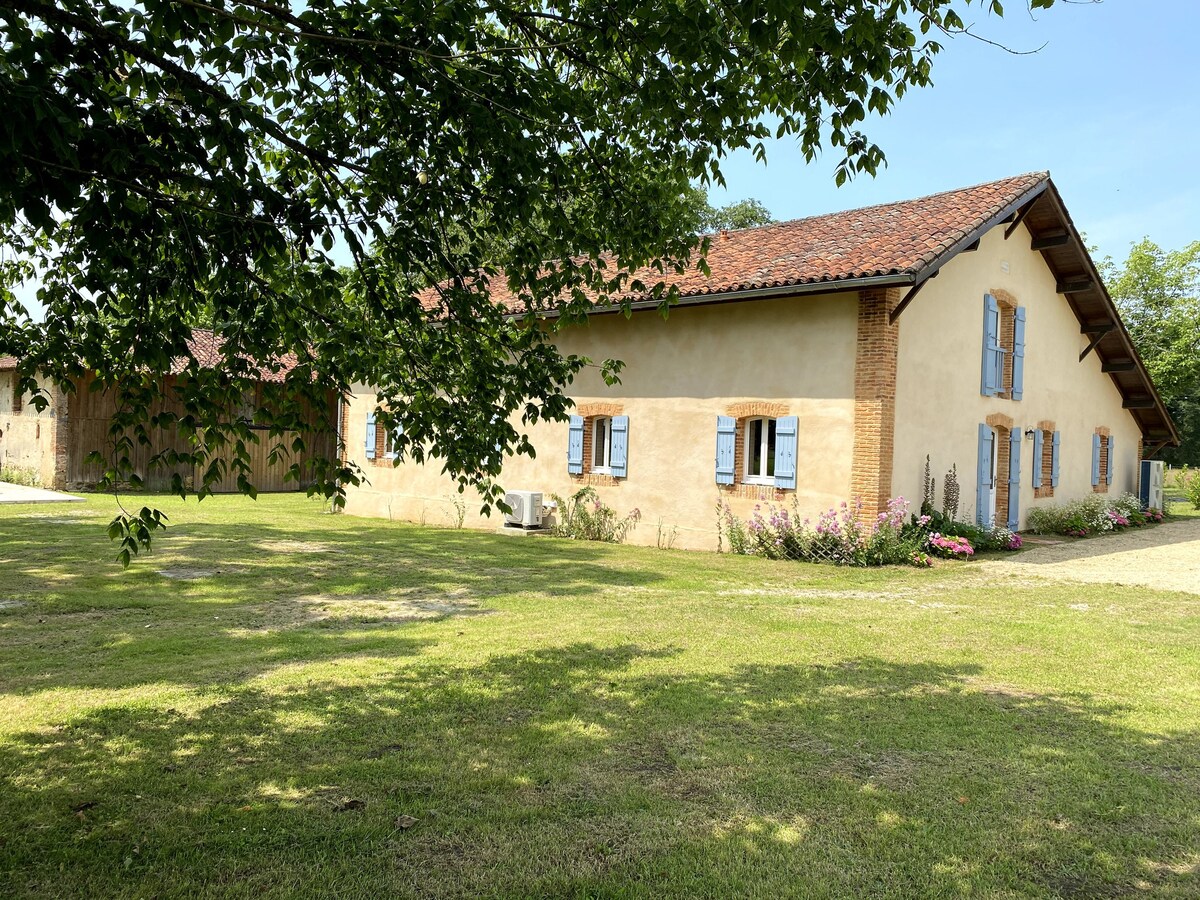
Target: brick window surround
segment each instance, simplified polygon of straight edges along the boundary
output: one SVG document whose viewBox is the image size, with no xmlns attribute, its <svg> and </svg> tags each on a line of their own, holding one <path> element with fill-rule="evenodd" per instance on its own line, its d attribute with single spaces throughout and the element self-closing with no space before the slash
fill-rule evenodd
<svg viewBox="0 0 1200 900">
<path fill-rule="evenodd" d="M 787 495 L 788 491 L 771 485 L 749 484 L 744 482 L 746 461 L 745 456 L 746 424 L 749 420 L 757 418 L 767 418 L 776 419 L 789 415 L 789 407 L 783 403 L 764 401 L 747 401 L 733 404 L 726 407 L 723 414 L 736 420 L 735 445 L 734 483 L 730 485 L 718 485 L 719 489 L 728 496 L 741 497 L 772 502 L 781 502 Z"/>
<path fill-rule="evenodd" d="M 1015 423 L 1012 418 L 1004 414 L 994 413 L 986 417 L 985 422 L 996 431 L 997 446 L 996 450 L 995 501 L 996 521 L 1002 524 L 1007 521 L 1009 502 L 1009 471 L 1011 450 L 1010 435 Z"/>
<path fill-rule="evenodd" d="M 1052 498 L 1054 494 L 1053 479 L 1053 436 L 1056 429 L 1055 421 L 1043 420 L 1038 422 L 1036 428 L 1042 435 L 1042 455 L 1040 460 L 1034 460 L 1034 465 L 1040 466 L 1041 476 L 1041 486 L 1034 489 L 1034 499 Z"/>
<path fill-rule="evenodd" d="M 382 422 L 377 422 L 375 436 L 375 455 L 373 459 L 368 459 L 367 463 L 371 465 L 382 467 L 394 467 L 397 460 L 387 457 L 388 443 L 388 431 Z"/>
<path fill-rule="evenodd" d="M 1001 391 L 997 396 L 1002 399 L 1012 399 L 1015 334 L 1015 314 L 1019 303 L 1013 294 L 1003 289 L 993 289 L 988 292 L 995 298 L 999 307 L 1000 328 L 999 343 L 1004 352 L 1001 376 Z"/>
<path fill-rule="evenodd" d="M 1100 435 L 1099 470 L 1099 476 L 1098 483 L 1092 487 L 1094 493 L 1107 493 L 1109 487 L 1108 483 L 1110 442 L 1111 430 L 1106 426 L 1100 426 L 1095 429 L 1095 434 Z"/>
<path fill-rule="evenodd" d="M 583 472 L 579 474 L 571 474 L 570 478 L 576 483 L 597 486 L 617 486 L 623 480 L 607 473 L 598 473 L 593 471 L 593 440 L 595 421 L 598 417 L 610 417 L 624 415 L 624 408 L 621 404 L 599 402 L 578 405 L 575 413 L 584 419 L 583 446 Z"/>
</svg>

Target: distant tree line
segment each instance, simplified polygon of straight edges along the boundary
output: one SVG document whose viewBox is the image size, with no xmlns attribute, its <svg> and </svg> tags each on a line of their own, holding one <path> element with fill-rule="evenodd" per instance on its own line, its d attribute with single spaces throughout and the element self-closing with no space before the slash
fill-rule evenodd
<svg viewBox="0 0 1200 900">
<path fill-rule="evenodd" d="M 1182 446 L 1164 451 L 1161 457 L 1172 464 L 1200 465 L 1200 241 L 1192 242 L 1181 250 L 1166 251 L 1147 237 L 1133 245 L 1126 261 L 1120 265 L 1107 256 L 1100 267 L 1110 293 L 1117 304 L 1128 330 L 1181 434 Z"/>
</svg>

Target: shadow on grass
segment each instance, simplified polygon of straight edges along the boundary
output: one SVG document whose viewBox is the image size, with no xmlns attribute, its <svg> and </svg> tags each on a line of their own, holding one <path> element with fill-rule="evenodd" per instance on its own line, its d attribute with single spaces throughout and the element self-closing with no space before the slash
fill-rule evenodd
<svg viewBox="0 0 1200 900">
<path fill-rule="evenodd" d="M 835 666 L 742 666 L 721 674 L 662 675 L 661 650 L 585 644 L 494 658 L 478 668 L 408 665 L 364 687 L 301 683 L 277 693 L 245 688 L 194 715 L 128 706 L 95 711 L 56 731 L 19 734 L 0 750 L 0 892 L 7 896 L 189 895 L 232 896 L 920 896 L 1196 896 L 1200 805 L 1200 741 L 1195 734 L 1149 735 L 1120 724 L 1120 711 L 1086 697 L 1060 698 L 982 689 L 978 668 L 854 659 Z M 420 820 L 408 831 L 396 823 L 405 814 Z"/>
<path fill-rule="evenodd" d="M 407 638 L 396 627 L 418 621 L 489 614 L 489 597 L 527 594 L 548 606 L 659 581 L 663 575 L 614 563 L 610 546 L 581 542 L 515 539 L 463 531 L 372 524 L 339 518 L 320 521 L 320 526 L 192 523 L 174 527 L 156 541 L 154 552 L 124 571 L 111 561 L 112 551 L 95 521 L 57 521 L 44 530 L 32 530 L 19 519 L 0 519 L 0 561 L 16 588 L 0 611 L 5 645 L 15 652 L 0 653 L 0 683 L 8 693 L 25 693 L 59 687 L 123 687 L 155 681 L 200 685 L 237 681 L 292 661 L 313 661 L 359 653 L 411 656 L 432 641 Z"/>
</svg>

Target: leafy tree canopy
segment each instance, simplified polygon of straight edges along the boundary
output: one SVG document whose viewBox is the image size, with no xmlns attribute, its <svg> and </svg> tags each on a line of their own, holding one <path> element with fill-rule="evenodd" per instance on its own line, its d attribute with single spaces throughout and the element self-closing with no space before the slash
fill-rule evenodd
<svg viewBox="0 0 1200 900">
<path fill-rule="evenodd" d="M 1122 266 L 1108 256 L 1101 265 L 1102 274 L 1134 342 L 1181 433 L 1182 446 L 1163 452 L 1163 458 L 1175 463 L 1200 464 L 1200 240 L 1177 251 L 1165 251 L 1147 238 L 1135 244 Z"/>
<path fill-rule="evenodd" d="M 825 147 L 835 151 L 837 181 L 879 168 L 884 153 L 858 129 L 869 113 L 886 114 L 908 89 L 928 85 L 941 36 L 962 31 L 971 0 L 822 0 L 811 2 L 692 0 L 311 0 L 0 0 L 0 243 L 5 247 L 0 352 L 19 356 L 25 378 L 38 368 L 63 382 L 92 370 L 121 396 L 110 460 L 114 480 L 128 479 L 128 441 L 142 440 L 150 423 L 181 428 L 195 438 L 196 463 L 234 452 L 233 467 L 246 472 L 246 427 L 227 413 L 254 379 L 256 365 L 293 352 L 299 361 L 258 416 L 277 435 L 298 425 L 329 391 L 344 393 L 356 382 L 376 385 L 385 426 L 402 409 L 407 457 L 437 458 L 462 485 L 478 484 L 486 504 L 498 498 L 498 442 L 509 453 L 533 453 L 522 427 L 568 414 L 565 387 L 589 361 L 557 352 L 551 328 L 529 327 L 540 310 L 561 308 L 557 327 L 580 321 L 595 302 L 635 293 L 670 302 L 665 285 L 632 281 L 627 273 L 648 263 L 663 271 L 701 264 L 705 245 L 681 227 L 687 184 L 722 183 L 720 160 L 739 147 L 764 157 L 767 137 L 793 135 L 810 161 Z M 190 327 L 206 315 L 225 339 L 222 368 L 206 369 L 187 352 Z M 336 503 L 361 473 L 330 458 L 301 474 Z M 37 268 L 44 319 L 34 323 L 6 286 Z M 184 364 L 177 390 L 187 415 L 154 417 L 164 375 L 178 359 Z M 502 277 L 523 298 L 525 315 L 514 320 L 488 302 L 488 283 Z M 118 518 L 113 531 L 132 553 L 148 539 L 154 519 Z M 999 0 L 977 0 L 976 6 L 1001 15 Z M 439 285 L 431 303 L 416 292 Z M 349 279 L 338 265 L 353 260 Z"/>
<path fill-rule="evenodd" d="M 710 204 L 707 194 L 700 186 L 691 185 L 683 197 L 687 219 L 683 224 L 689 230 L 697 234 L 709 234 L 722 230 L 749 228 L 769 224 L 775 221 L 771 214 L 764 204 L 752 198 L 739 201 L 720 207 L 715 207 Z"/>
</svg>

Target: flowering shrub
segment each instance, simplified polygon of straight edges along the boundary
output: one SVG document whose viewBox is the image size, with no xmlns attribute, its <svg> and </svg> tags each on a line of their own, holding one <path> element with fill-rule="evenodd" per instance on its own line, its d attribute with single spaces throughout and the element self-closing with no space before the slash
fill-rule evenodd
<svg viewBox="0 0 1200 900">
<path fill-rule="evenodd" d="M 935 512 L 932 516 L 912 519 L 912 526 L 924 526 L 929 532 L 937 532 L 945 536 L 954 536 L 966 538 L 976 551 L 1014 551 L 1022 548 L 1023 542 L 1019 535 L 1001 526 L 986 528 L 974 524 L 955 521 L 944 514 Z"/>
<path fill-rule="evenodd" d="M 916 515 L 910 512 L 910 503 L 903 497 L 895 497 L 872 523 L 862 522 L 862 500 L 852 505 L 845 502 L 820 514 L 815 523 L 798 515 L 796 500 L 790 510 L 769 504 L 757 504 L 751 516 L 744 522 L 735 515 L 727 502 L 719 500 L 716 508 L 719 530 L 719 550 L 729 549 L 732 553 L 852 566 L 896 565 L 931 566 L 933 557 L 968 559 L 981 550 L 1019 550 L 1023 543 L 1020 536 L 1002 527 L 988 528 L 957 522 L 938 511 Z"/>
<path fill-rule="evenodd" d="M 1113 530 L 1118 530 L 1122 528 L 1126 528 L 1130 526 L 1130 520 L 1126 517 L 1113 510 L 1108 510 L 1107 514 Z"/>
<path fill-rule="evenodd" d="M 753 514 L 744 523 L 734 515 L 727 502 L 719 502 L 717 507 L 721 546 L 727 541 L 731 552 L 770 558 L 832 563 L 849 566 L 865 566 L 893 564 L 926 566 L 932 563 L 925 552 L 927 516 L 916 517 L 917 527 L 909 526 L 909 503 L 901 496 L 889 502 L 887 509 L 868 525 L 861 522 L 862 500 L 852 505 L 846 502 L 819 515 L 816 522 L 799 518 L 794 501 L 792 510 L 770 504 L 756 505 Z"/>
<path fill-rule="evenodd" d="M 975 551 L 970 542 L 966 537 L 944 535 L 938 532 L 934 532 L 929 535 L 928 544 L 930 551 L 945 558 L 960 558 L 964 559 L 973 556 Z"/>
<path fill-rule="evenodd" d="M 552 495 L 559 512 L 559 522 L 551 529 L 555 535 L 568 538 L 616 543 L 623 542 L 628 532 L 640 520 L 641 514 L 636 508 L 623 518 L 618 518 L 616 512 L 601 501 L 594 488 L 587 486 L 578 491 L 565 501 L 557 494 Z"/>
<path fill-rule="evenodd" d="M 1099 494 L 1060 505 L 1034 507 L 1028 516 L 1029 529 L 1037 533 L 1081 537 L 1162 522 L 1163 514 L 1157 510 L 1142 510 L 1139 498 L 1129 493 L 1112 498 Z"/>
</svg>

